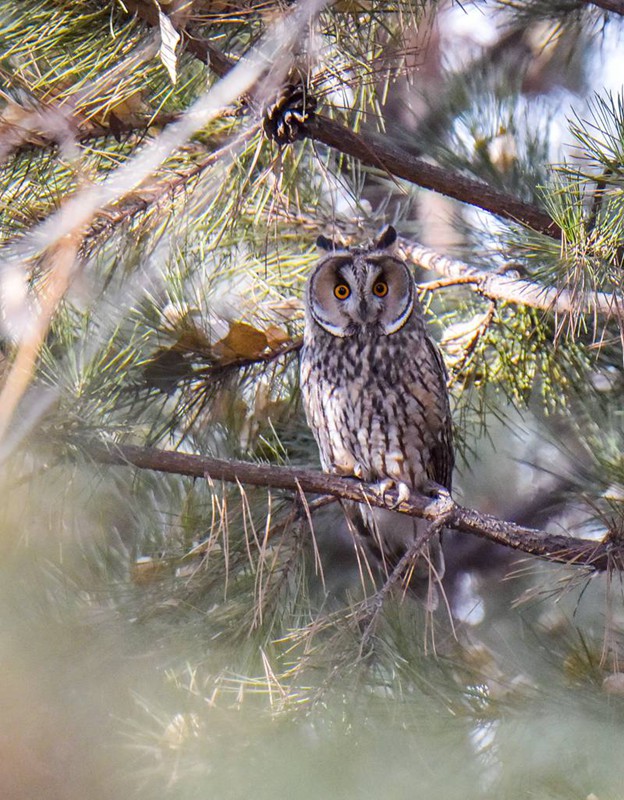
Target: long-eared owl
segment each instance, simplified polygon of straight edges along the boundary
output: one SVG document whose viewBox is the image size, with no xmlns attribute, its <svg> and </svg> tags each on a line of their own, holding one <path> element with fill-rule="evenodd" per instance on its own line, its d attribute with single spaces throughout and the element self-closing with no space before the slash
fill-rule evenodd
<svg viewBox="0 0 624 800">
<path fill-rule="evenodd" d="M 435 484 L 450 491 L 454 463 L 451 419 L 444 364 L 438 348 L 428 336 L 414 278 L 406 264 L 393 253 L 397 232 L 390 226 L 371 247 L 345 249 L 320 236 L 317 244 L 326 251 L 306 282 L 306 320 L 301 363 L 301 383 L 306 417 L 318 443 L 323 470 L 380 484 L 381 490 L 397 487 L 401 496 L 408 490 L 424 490 Z M 429 523 L 389 510 L 346 504 L 351 527 L 370 564 L 389 573 L 413 540 Z M 412 574 L 410 586 L 431 608 L 437 604 L 436 585 L 443 575 L 444 565 L 440 544 L 436 536 L 424 549 Z"/>
</svg>

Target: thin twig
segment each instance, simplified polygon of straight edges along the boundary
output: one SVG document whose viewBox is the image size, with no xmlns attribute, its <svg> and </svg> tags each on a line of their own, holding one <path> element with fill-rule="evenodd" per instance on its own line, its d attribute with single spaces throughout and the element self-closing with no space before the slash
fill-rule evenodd
<svg viewBox="0 0 624 800">
<path fill-rule="evenodd" d="M 108 443 L 76 441 L 75 445 L 97 462 L 115 465 L 134 466 L 138 468 L 186 476 L 273 488 L 322 495 L 327 495 L 383 508 L 390 506 L 398 512 L 433 521 L 443 519 L 448 527 L 471 534 L 531 555 L 553 562 L 585 567 L 595 572 L 602 572 L 611 569 L 624 570 L 624 547 L 615 540 L 608 539 L 595 541 L 523 527 L 448 501 L 412 494 L 408 501 L 398 503 L 397 492 L 387 492 L 385 501 L 374 488 L 358 481 L 315 471 L 271 466 L 156 449 Z"/>
<path fill-rule="evenodd" d="M 369 598 L 363 602 L 360 619 L 360 623 L 366 622 L 366 627 L 363 631 L 360 648 L 362 654 L 373 631 L 377 617 L 382 608 L 387 596 L 396 584 L 400 582 L 409 582 L 410 571 L 428 543 L 450 522 L 454 510 L 452 506 L 440 514 L 439 518 L 435 520 L 427 530 L 420 533 L 407 549 L 381 587 Z M 434 589 L 434 581 L 429 580 L 429 592 Z"/>
</svg>

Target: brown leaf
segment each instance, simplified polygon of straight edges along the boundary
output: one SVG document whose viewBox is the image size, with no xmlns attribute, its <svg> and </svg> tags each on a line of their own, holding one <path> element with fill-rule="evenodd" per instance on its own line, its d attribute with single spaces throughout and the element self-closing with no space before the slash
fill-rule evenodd
<svg viewBox="0 0 624 800">
<path fill-rule="evenodd" d="M 275 325 L 271 325 L 264 331 L 269 348 L 273 350 L 278 348 L 290 341 L 291 338 L 285 330 Z"/>
<path fill-rule="evenodd" d="M 213 354 L 221 361 L 227 361 L 242 358 L 256 358 L 264 352 L 268 345 L 268 336 L 247 323 L 239 322 L 231 322 L 228 334 L 213 346 Z"/>
<path fill-rule="evenodd" d="M 159 581 L 164 577 L 164 575 L 170 572 L 170 567 L 165 563 L 146 557 L 141 557 L 136 560 L 131 569 L 131 578 L 134 584 L 140 586 L 146 586 Z"/>
</svg>

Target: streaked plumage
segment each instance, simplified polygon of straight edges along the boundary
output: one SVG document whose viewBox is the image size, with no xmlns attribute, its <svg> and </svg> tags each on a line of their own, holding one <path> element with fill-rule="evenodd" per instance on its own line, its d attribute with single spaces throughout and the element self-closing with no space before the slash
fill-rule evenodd
<svg viewBox="0 0 624 800">
<path fill-rule="evenodd" d="M 428 336 L 413 277 L 404 262 L 391 253 L 397 233 L 390 227 L 371 249 L 333 249 L 319 261 L 306 286 L 306 323 L 301 361 L 301 382 L 306 416 L 318 442 L 323 469 L 339 474 L 356 476 L 366 481 L 420 490 L 432 482 L 451 490 L 453 462 L 451 422 L 444 364 L 437 347 Z M 350 513 L 365 549 L 387 571 L 396 563 L 425 522 L 395 512 L 359 506 Z M 421 595 L 430 564 L 439 578 L 443 572 L 443 560 L 436 540 L 419 565 L 411 585 Z M 334 245 L 320 236 L 319 244 L 327 249 Z"/>
</svg>

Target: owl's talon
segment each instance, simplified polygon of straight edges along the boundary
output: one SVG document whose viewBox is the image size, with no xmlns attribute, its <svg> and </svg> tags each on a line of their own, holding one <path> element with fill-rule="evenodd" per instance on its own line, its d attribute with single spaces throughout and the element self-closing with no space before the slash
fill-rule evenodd
<svg viewBox="0 0 624 800">
<path fill-rule="evenodd" d="M 390 510 L 397 508 L 402 503 L 408 500 L 411 494 L 409 486 L 405 483 L 396 481 L 390 478 L 387 478 L 375 484 L 374 489 Z M 397 491 L 397 499 L 391 502 L 387 495 L 387 493 L 395 490 Z"/>
<path fill-rule="evenodd" d="M 388 478 L 378 482 L 373 487 L 374 492 L 377 494 L 384 503 L 387 503 L 386 494 L 394 489 L 395 485 L 394 481 Z"/>
<path fill-rule="evenodd" d="M 438 507 L 440 513 L 451 513 L 455 505 L 455 504 L 448 489 L 433 481 L 427 481 L 423 487 L 422 491 L 427 495 L 431 496 L 435 505 Z"/>
<path fill-rule="evenodd" d="M 406 502 L 409 500 L 411 493 L 410 488 L 405 482 L 400 482 L 397 487 L 398 489 L 398 498 L 395 506 L 397 506 L 404 502 Z"/>
</svg>

